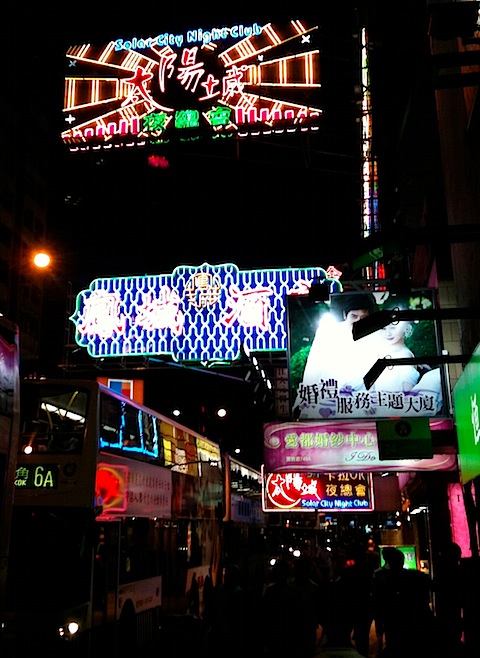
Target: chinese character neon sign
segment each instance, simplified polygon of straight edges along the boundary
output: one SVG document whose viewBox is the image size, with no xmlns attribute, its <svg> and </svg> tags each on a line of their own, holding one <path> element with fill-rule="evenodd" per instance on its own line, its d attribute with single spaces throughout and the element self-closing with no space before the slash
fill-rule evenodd
<svg viewBox="0 0 480 658">
<path fill-rule="evenodd" d="M 113 357 L 143 355 L 171 355 L 176 361 L 233 361 L 240 357 L 242 344 L 251 351 L 285 351 L 287 347 L 286 295 L 305 295 L 313 282 L 326 281 L 331 293 L 339 292 L 343 289 L 337 278 L 328 276 L 328 272 L 321 268 L 240 271 L 234 264 L 211 265 L 205 263 L 200 266 L 178 266 L 172 274 L 137 277 L 95 279 L 89 288 L 78 293 L 75 313 L 70 317 L 76 328 L 76 342 L 94 357 Z"/>
<path fill-rule="evenodd" d="M 350 512 L 373 511 L 374 507 L 371 473 L 347 472 L 332 473 L 302 473 L 298 472 L 264 473 L 263 492 L 263 511 L 293 511 L 306 512 L 310 511 L 337 512 Z"/>
<path fill-rule="evenodd" d="M 67 52 L 67 72 L 65 78 L 64 111 L 66 126 L 61 138 L 73 150 L 113 145 L 160 144 L 174 140 L 187 141 L 207 135 L 213 138 L 245 137 L 249 134 L 318 130 L 322 113 L 319 96 L 321 86 L 318 35 L 318 26 L 304 20 L 292 20 L 284 24 L 239 25 L 208 30 L 189 30 L 184 34 L 161 33 L 155 37 L 114 40 L 102 47 L 89 44 L 70 47 Z"/>
</svg>

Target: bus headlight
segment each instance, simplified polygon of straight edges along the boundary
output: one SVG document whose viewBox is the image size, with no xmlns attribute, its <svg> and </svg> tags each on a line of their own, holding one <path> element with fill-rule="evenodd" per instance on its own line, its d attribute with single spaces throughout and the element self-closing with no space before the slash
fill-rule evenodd
<svg viewBox="0 0 480 658">
<path fill-rule="evenodd" d="M 76 635 L 79 630 L 79 626 L 78 622 L 74 621 L 70 621 L 65 625 L 58 629 L 58 634 L 59 636 L 68 640 L 72 638 Z"/>
</svg>

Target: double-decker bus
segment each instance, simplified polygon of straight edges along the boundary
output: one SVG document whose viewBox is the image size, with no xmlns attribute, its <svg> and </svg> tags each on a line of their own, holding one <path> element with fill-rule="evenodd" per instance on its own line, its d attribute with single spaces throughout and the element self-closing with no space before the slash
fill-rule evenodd
<svg viewBox="0 0 480 658">
<path fill-rule="evenodd" d="M 0 644 L 4 619 L 6 577 L 8 566 L 8 554 L 12 508 L 12 495 L 17 449 L 19 425 L 19 353 L 18 326 L 3 317 L 0 317 Z"/>
<path fill-rule="evenodd" d="M 223 534 L 223 558 L 224 562 L 236 564 L 240 569 L 245 579 L 244 585 L 251 591 L 260 593 L 263 587 L 265 579 L 266 559 L 268 552 L 266 530 L 266 516 L 262 509 L 262 477 L 261 472 L 243 463 L 234 456 L 225 453 L 224 460 L 225 496 Z"/>
<path fill-rule="evenodd" d="M 49 654 L 68 655 L 131 655 L 134 647 L 154 638 L 165 617 L 187 613 L 193 574 L 200 585 L 209 572 L 215 584 L 222 564 L 221 528 L 224 512 L 224 482 L 220 448 L 213 441 L 96 382 L 65 380 L 21 381 L 21 412 L 7 588 L 5 643 L 9 657 L 33 655 L 32 646 L 48 648 Z"/>
</svg>

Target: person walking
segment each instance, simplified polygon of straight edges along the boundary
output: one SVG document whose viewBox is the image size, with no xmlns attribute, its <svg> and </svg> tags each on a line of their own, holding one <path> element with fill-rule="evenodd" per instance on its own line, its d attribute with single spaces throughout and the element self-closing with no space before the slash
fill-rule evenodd
<svg viewBox="0 0 480 658">
<path fill-rule="evenodd" d="M 439 556 L 439 560 L 433 581 L 435 607 L 435 620 L 437 631 L 441 636 L 442 640 L 439 651 L 441 658 L 452 658 L 462 655 L 463 649 L 462 639 L 463 627 L 464 587 L 461 563 L 462 552 L 460 546 L 454 542 L 449 542 L 442 550 Z"/>
<path fill-rule="evenodd" d="M 300 632 L 299 644 L 295 655 L 299 658 L 311 658 L 315 653 L 320 626 L 324 623 L 326 602 L 326 588 L 322 590 L 321 586 L 312 580 L 312 561 L 305 555 L 301 555 L 293 562 L 293 578 L 292 582 L 293 586 L 299 595 L 301 608 L 303 612 L 301 620 L 303 628 Z"/>
<path fill-rule="evenodd" d="M 262 598 L 261 631 L 265 658 L 291 658 L 298 655 L 298 648 L 304 645 L 305 626 L 302 618 L 305 612 L 302 608 L 302 597 L 299 591 L 292 584 L 292 575 L 289 563 L 284 559 L 278 559 L 272 569 L 272 582 L 265 587 Z"/>
<path fill-rule="evenodd" d="M 206 648 L 206 656 L 211 657 L 222 657 L 226 655 L 237 658 L 241 658 L 247 655 L 251 648 L 254 635 L 250 611 L 249 598 L 241 583 L 241 571 L 237 565 L 230 564 L 225 567 L 223 582 L 214 589 L 210 622 L 210 627 L 207 631 Z"/>
<path fill-rule="evenodd" d="M 430 605 L 431 593 L 430 577 L 421 571 L 404 569 L 404 554 L 394 547 L 384 551 L 385 566 L 375 572 L 372 581 L 372 600 L 374 621 L 379 642 L 379 655 L 383 658 L 404 658 L 413 652 L 423 658 L 434 655 L 434 616 Z"/>
</svg>

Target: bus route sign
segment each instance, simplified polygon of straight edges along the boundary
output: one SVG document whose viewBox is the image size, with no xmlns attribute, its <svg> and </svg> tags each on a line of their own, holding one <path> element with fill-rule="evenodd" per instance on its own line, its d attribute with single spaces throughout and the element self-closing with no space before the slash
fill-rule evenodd
<svg viewBox="0 0 480 658">
<path fill-rule="evenodd" d="M 15 486 L 18 489 L 57 489 L 58 485 L 58 478 L 59 470 L 57 464 L 23 464 L 16 469 Z"/>
</svg>

